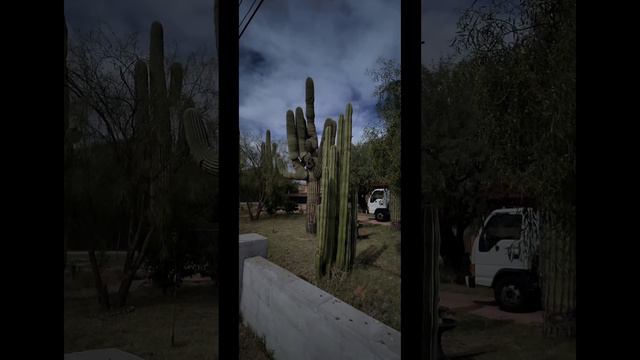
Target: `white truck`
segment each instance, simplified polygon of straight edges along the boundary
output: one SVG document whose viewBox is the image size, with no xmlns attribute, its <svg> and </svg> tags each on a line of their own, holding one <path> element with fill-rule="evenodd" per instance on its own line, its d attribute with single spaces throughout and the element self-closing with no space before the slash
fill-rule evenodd
<svg viewBox="0 0 640 360">
<path fill-rule="evenodd" d="M 507 208 L 493 211 L 484 222 L 472 245 L 470 270 L 471 274 L 467 279 L 468 285 L 472 287 L 479 285 L 493 288 L 496 302 L 502 310 L 516 312 L 531 310 L 537 308 L 540 303 L 540 291 L 537 272 L 539 236 L 539 214 L 530 208 Z"/>
<path fill-rule="evenodd" d="M 390 198 L 389 190 L 386 188 L 377 188 L 372 191 L 369 196 L 367 203 L 367 214 L 373 214 L 377 221 L 388 221 L 390 218 L 389 206 Z"/>
</svg>

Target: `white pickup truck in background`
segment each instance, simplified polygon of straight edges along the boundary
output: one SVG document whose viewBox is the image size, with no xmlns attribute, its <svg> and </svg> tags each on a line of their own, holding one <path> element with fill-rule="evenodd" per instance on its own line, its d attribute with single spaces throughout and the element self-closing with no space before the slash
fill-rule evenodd
<svg viewBox="0 0 640 360">
<path fill-rule="evenodd" d="M 469 286 L 479 285 L 493 288 L 496 302 L 504 311 L 518 312 L 532 310 L 540 306 L 540 289 L 538 281 L 537 265 L 538 261 L 539 227 L 538 216 L 536 212 L 529 208 L 508 208 L 493 211 L 484 222 L 473 243 L 471 254 L 471 276 L 466 280 Z"/>
<path fill-rule="evenodd" d="M 390 197 L 389 190 L 386 188 L 377 188 L 370 193 L 367 203 L 367 214 L 373 214 L 377 221 L 388 221 L 390 218 L 390 213 L 389 209 Z"/>
</svg>

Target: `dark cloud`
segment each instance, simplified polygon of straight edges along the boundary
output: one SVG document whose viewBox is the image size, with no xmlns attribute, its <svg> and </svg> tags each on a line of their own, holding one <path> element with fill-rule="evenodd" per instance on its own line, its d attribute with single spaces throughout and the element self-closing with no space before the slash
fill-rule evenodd
<svg viewBox="0 0 640 360">
<path fill-rule="evenodd" d="M 375 85 L 367 71 L 375 69 L 378 58 L 394 59 L 399 61 L 400 47 L 400 0 L 372 0 L 364 2 L 325 0 L 288 1 L 284 0 L 266 0 L 242 37 L 240 44 L 240 112 L 241 128 L 248 131 L 263 133 L 268 127 L 275 138 L 285 138 L 285 115 L 287 110 L 300 106 L 304 108 L 305 79 L 309 76 L 314 79 L 317 129 L 320 133 L 325 119 L 329 117 L 336 119 L 348 102 L 352 102 L 354 109 L 354 141 L 359 140 L 364 126 L 378 122 L 378 116 L 375 109 L 376 99 L 373 93 Z M 251 1 L 244 1 L 240 10 L 242 16 L 250 6 Z M 261 65 L 256 64 L 256 58 L 248 55 L 253 52 L 259 53 Z"/>
<path fill-rule="evenodd" d="M 95 29 L 98 24 L 102 23 L 107 25 L 115 32 L 122 35 L 134 33 L 140 33 L 140 45 L 142 49 L 146 49 L 148 45 L 148 34 L 153 21 L 159 21 L 163 24 L 166 47 L 171 48 L 175 47 L 179 57 L 184 57 L 196 50 L 204 49 L 211 54 L 215 54 L 215 37 L 213 21 L 213 0 L 192 0 L 188 1 L 160 0 L 66 0 L 64 4 L 65 8 L 65 15 L 72 39 L 76 30 L 85 31 Z"/>
<path fill-rule="evenodd" d="M 316 117 L 321 127 L 325 117 L 336 118 L 350 100 L 354 105 L 354 138 L 358 139 L 365 125 L 377 122 L 373 92 L 375 85 L 366 71 L 375 68 L 378 57 L 399 60 L 400 46 L 400 0 L 374 0 L 363 2 L 340 0 L 265 0 L 241 39 L 240 62 L 240 111 L 242 128 L 263 132 L 270 127 L 275 137 L 285 138 L 284 124 L 286 109 L 304 106 L 304 84 L 307 76 L 313 77 L 316 85 Z M 140 33 L 139 46 L 143 52 L 148 46 L 148 32 L 153 21 L 161 21 L 164 27 L 165 42 L 168 49 L 176 49 L 179 57 L 184 57 L 191 52 L 204 47 L 211 54 L 215 54 L 215 41 L 213 19 L 213 0 L 191 0 L 187 2 L 171 0 L 66 0 L 65 13 L 72 41 L 76 30 L 88 31 L 103 22 L 118 34 Z M 239 11 L 242 18 L 253 1 L 243 1 Z"/>
</svg>

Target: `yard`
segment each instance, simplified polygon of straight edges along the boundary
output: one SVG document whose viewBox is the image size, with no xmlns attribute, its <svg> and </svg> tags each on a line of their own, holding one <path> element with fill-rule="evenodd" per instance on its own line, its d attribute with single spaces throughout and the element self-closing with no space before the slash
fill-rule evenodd
<svg viewBox="0 0 640 360">
<path fill-rule="evenodd" d="M 250 221 L 241 215 L 240 222 L 240 233 L 258 233 L 268 238 L 268 254 L 269 260 L 317 286 L 395 329 L 400 330 L 400 233 L 387 226 L 365 224 L 360 230 L 360 234 L 366 236 L 358 242 L 353 272 L 343 279 L 338 279 L 317 281 L 315 277 L 314 261 L 316 244 L 314 236 L 306 233 L 304 229 L 305 215 L 278 215 L 270 218 L 265 216 L 258 221 Z"/>
<path fill-rule="evenodd" d="M 343 279 L 316 281 L 314 268 L 315 238 L 304 231 L 305 215 L 277 215 L 272 217 L 264 216 L 258 221 L 251 221 L 241 212 L 240 219 L 240 233 L 258 233 L 268 238 L 268 259 L 375 318 L 400 331 L 401 278 L 400 273 L 400 232 L 393 230 L 388 226 L 366 223 L 359 231 L 365 237 L 358 241 L 354 268 L 352 273 Z M 467 359 L 487 360 L 518 359 L 575 359 L 575 339 L 567 342 L 557 342 L 543 338 L 541 324 L 522 321 L 530 318 L 533 314 L 517 314 L 501 313 L 486 299 L 491 297 L 491 290 L 484 288 L 471 289 L 453 284 L 441 284 L 441 304 L 452 309 L 451 316 L 458 320 L 458 327 L 443 335 L 443 346 L 446 354 L 463 356 Z M 459 307 L 446 303 L 451 298 L 455 299 L 461 296 L 471 303 L 481 303 L 480 299 L 484 301 L 482 305 Z M 479 308 L 485 309 L 482 316 L 474 313 Z M 496 313 L 499 318 L 493 318 Z"/>
<path fill-rule="evenodd" d="M 161 290 L 153 286 L 143 278 L 135 281 L 130 294 L 129 306 L 121 311 L 105 311 L 100 308 L 97 301 L 91 270 L 84 266 L 79 266 L 74 269 L 73 278 L 69 269 L 65 274 L 64 307 L 64 353 L 107 348 L 116 348 L 150 360 L 155 359 L 217 359 L 218 339 L 218 300 L 217 289 L 209 279 L 196 277 L 187 280 L 179 287 L 175 301 L 175 343 L 171 345 L 171 332 L 174 307 L 174 300 L 171 294 L 164 295 Z M 114 271 L 109 275 L 115 280 L 118 273 Z M 117 286 L 117 281 L 111 281 L 110 288 Z M 117 260 L 108 266 L 118 267 Z"/>
</svg>

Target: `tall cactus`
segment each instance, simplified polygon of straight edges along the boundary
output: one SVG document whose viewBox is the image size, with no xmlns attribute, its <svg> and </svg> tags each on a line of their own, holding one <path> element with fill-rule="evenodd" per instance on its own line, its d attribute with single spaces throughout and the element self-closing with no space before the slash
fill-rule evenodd
<svg viewBox="0 0 640 360">
<path fill-rule="evenodd" d="M 149 208 L 152 214 L 152 222 L 160 242 L 164 243 L 168 238 L 169 230 L 169 218 L 171 210 L 168 192 L 171 186 L 171 175 L 179 159 L 180 153 L 176 151 L 174 137 L 172 131 L 172 118 L 176 118 L 183 106 L 182 95 L 183 69 L 181 64 L 177 63 L 172 64 L 170 68 L 170 82 L 168 87 L 165 73 L 164 42 L 162 25 L 158 22 L 152 22 L 150 33 L 149 62 L 139 60 L 135 65 L 134 74 L 135 112 L 136 132 L 142 141 L 137 154 L 137 167 L 141 177 L 150 179 L 149 186 L 150 197 Z"/>
<path fill-rule="evenodd" d="M 181 63 L 174 63 L 169 67 L 170 76 L 168 88 L 164 64 L 164 52 L 163 29 L 161 23 L 155 22 L 151 25 L 150 38 L 150 46 L 148 66 L 144 60 L 138 60 L 135 66 L 134 73 L 136 108 L 135 118 L 137 130 L 143 138 L 147 138 L 155 156 L 153 168 L 160 175 L 162 186 L 167 186 L 168 176 L 174 151 L 180 144 L 181 133 L 174 137 L 172 130 L 172 120 L 178 123 L 185 108 L 190 102 L 183 99 L 182 94 L 184 71 Z"/>
<path fill-rule="evenodd" d="M 348 104 L 346 110 L 346 116 L 340 114 L 338 127 L 337 142 L 335 144 L 336 132 L 335 122 L 329 119 L 325 123 L 322 142 L 321 190 L 322 200 L 319 207 L 318 230 L 318 246 L 316 256 L 316 272 L 318 277 L 325 276 L 334 267 L 340 271 L 350 271 L 355 257 L 357 212 L 356 214 L 357 198 L 349 186 L 350 171 L 352 124 L 352 106 Z"/>
<path fill-rule="evenodd" d="M 423 358 L 432 359 L 438 359 L 443 355 L 439 353 L 440 347 L 438 341 L 438 333 L 440 325 L 439 310 L 439 266 L 440 240 L 439 219 L 437 210 L 432 205 L 425 205 L 424 212 L 424 259 L 425 259 L 423 272 L 425 309 L 423 314 L 422 329 L 424 335 L 423 352 Z"/>
<path fill-rule="evenodd" d="M 352 220 L 352 216 L 349 210 L 349 201 L 351 197 L 351 193 L 349 188 L 351 152 L 352 122 L 352 109 L 351 104 L 348 104 L 346 110 L 346 117 L 341 114 L 338 123 L 339 129 L 338 154 L 338 162 L 340 167 L 338 180 L 339 190 L 338 204 L 339 209 L 337 245 L 337 253 L 336 262 L 338 267 L 342 269 L 348 270 L 350 266 L 348 259 L 350 247 L 350 239 L 351 237 L 349 224 Z"/>
<path fill-rule="evenodd" d="M 65 220 L 64 235 L 64 268 L 66 269 L 67 260 L 68 228 L 67 223 L 69 207 L 68 198 L 71 188 L 71 183 L 68 178 L 68 169 L 70 157 L 69 154 L 70 147 L 67 140 L 67 133 L 69 126 L 69 108 L 70 102 L 69 98 L 68 77 L 67 61 L 68 43 L 68 32 L 65 18 L 64 25 L 64 190 L 65 194 L 64 203 Z"/>
<path fill-rule="evenodd" d="M 288 110 L 286 116 L 286 124 L 289 154 L 294 167 L 294 173 L 289 175 L 289 177 L 297 180 L 303 180 L 307 182 L 307 220 L 306 229 L 308 233 L 316 233 L 317 229 L 317 206 L 319 201 L 320 179 L 322 175 L 321 164 L 322 152 L 321 148 L 318 144 L 317 134 L 315 125 L 314 96 L 314 84 L 312 78 L 308 77 L 305 85 L 306 120 L 302 108 L 298 107 L 295 110 L 295 116 L 293 110 Z M 329 123 L 325 122 L 325 126 L 328 124 L 335 129 L 335 123 L 332 119 Z"/>
</svg>

